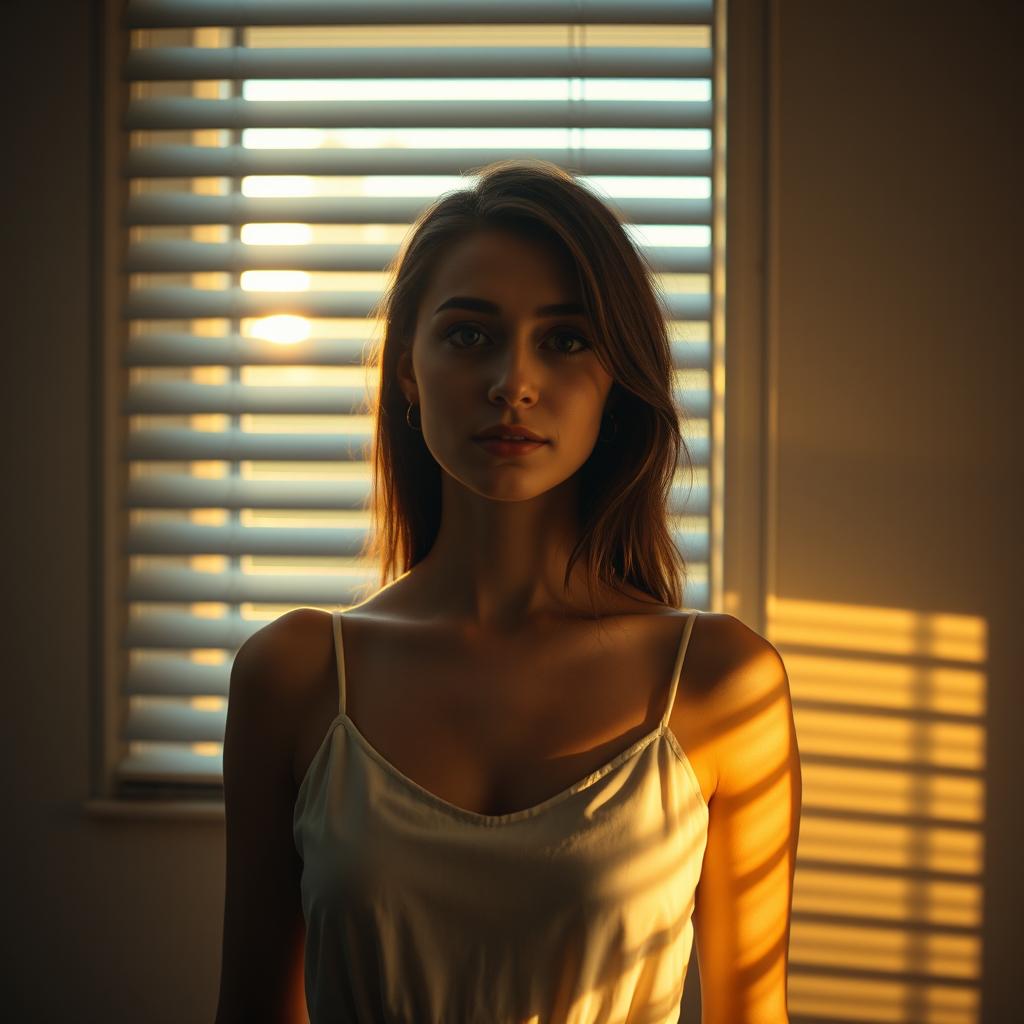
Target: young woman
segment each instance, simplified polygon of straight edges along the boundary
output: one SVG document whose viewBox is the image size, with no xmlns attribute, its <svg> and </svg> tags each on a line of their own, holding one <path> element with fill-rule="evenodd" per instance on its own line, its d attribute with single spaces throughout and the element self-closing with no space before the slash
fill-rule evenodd
<svg viewBox="0 0 1024 1024">
<path fill-rule="evenodd" d="M 787 949 L 800 798 L 800 770 L 786 670 L 773 646 L 730 615 L 681 610 L 682 563 L 666 522 L 668 489 L 684 446 L 672 392 L 670 346 L 650 271 L 612 211 L 573 177 L 545 161 L 508 161 L 484 167 L 475 188 L 446 195 L 424 212 L 399 255 L 385 300 L 374 452 L 373 552 L 382 566 L 382 590 L 341 614 L 295 609 L 257 631 L 237 652 L 232 671 L 224 753 L 227 868 L 219 1024 L 237 1021 L 340 1022 L 611 1024 L 678 1021 L 687 964 L 696 937 L 704 1024 L 787 1022 Z M 507 432 L 531 441 L 494 441 Z"/>
</svg>

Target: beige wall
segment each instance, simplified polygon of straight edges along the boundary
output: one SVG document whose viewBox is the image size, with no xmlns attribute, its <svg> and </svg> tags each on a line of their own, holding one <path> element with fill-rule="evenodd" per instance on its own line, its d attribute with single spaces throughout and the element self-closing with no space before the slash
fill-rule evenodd
<svg viewBox="0 0 1024 1024">
<path fill-rule="evenodd" d="M 1008 15 L 1012 4 L 785 0 L 776 4 L 768 273 L 770 367 L 777 409 L 768 502 L 768 634 L 785 658 L 791 679 L 805 764 L 805 814 L 793 936 L 792 1006 L 820 980 L 808 959 L 848 961 L 850 989 L 881 998 L 886 1020 L 969 1020 L 955 1010 L 979 994 L 985 1022 L 1015 1020 L 1020 1004 L 1011 961 L 1020 924 L 1020 603 L 1012 570 L 1021 566 L 1019 358 L 1021 123 L 1019 111 L 1021 17 Z M 809 839 L 844 824 L 863 838 L 836 860 L 871 861 L 875 821 L 858 813 L 872 801 L 836 789 L 839 770 L 854 790 L 872 788 L 921 819 L 901 839 L 909 870 L 876 875 L 805 862 L 827 858 Z M 920 711 L 904 717 L 858 712 L 885 705 L 896 693 Z M 821 893 L 833 880 L 853 885 L 846 901 Z M 873 771 L 873 760 L 894 762 L 889 775 Z M 896 942 L 879 973 L 877 950 Z M 843 940 L 832 954 L 820 946 L 839 935 Z M 829 714 L 830 699 L 854 705 Z M 828 818 L 849 801 L 856 811 Z"/>
<path fill-rule="evenodd" d="M 1019 287 L 1011 247 L 1019 229 L 1019 160 L 1009 150 L 1010 131 L 1021 132 L 1010 90 L 1021 35 L 1012 4 L 777 0 L 770 56 L 772 72 L 765 364 L 746 368 L 766 380 L 763 586 L 774 597 L 763 627 L 787 661 L 802 720 L 811 723 L 815 657 L 844 660 L 851 642 L 834 623 L 858 621 L 854 644 L 918 630 L 912 650 L 855 652 L 931 673 L 934 650 L 957 623 L 967 630 L 984 701 L 984 805 L 977 808 L 984 839 L 981 936 L 980 979 L 986 1022 L 1009 1021 L 1013 999 L 1011 964 L 1019 930 L 1020 631 L 1010 569 L 1021 562 L 1018 534 L 1021 464 L 1008 439 L 1015 417 Z M 96 566 L 93 264 L 95 256 L 94 6 L 68 3 L 20 6 L 3 44 L 16 98 L 8 104 L 3 314 L 4 475 L 11 483 L 5 504 L 8 577 L 3 757 L 5 950 L 0 998 L 7 1019 L 23 1021 L 211 1022 L 216 1001 L 223 888 L 223 825 L 197 822 L 114 822 L 83 817 L 92 761 Z M 928 1019 L 911 996 L 892 1020 Z M 824 615 L 832 626 L 798 638 L 798 627 Z M 818 922 L 806 909 L 794 923 L 794 938 Z M 793 957 L 793 980 L 813 977 L 805 958 Z M 910 973 L 922 967 L 919 932 L 908 963 Z M 821 809 L 821 787 L 804 793 L 812 812 Z M 820 779 L 821 756 L 805 767 L 805 779 Z M 43 53 L 61 76 L 40 75 Z M 871 985 L 874 971 L 845 972 Z M 805 753 L 820 742 L 808 725 Z M 731 297 L 747 302 L 740 277 Z"/>
</svg>

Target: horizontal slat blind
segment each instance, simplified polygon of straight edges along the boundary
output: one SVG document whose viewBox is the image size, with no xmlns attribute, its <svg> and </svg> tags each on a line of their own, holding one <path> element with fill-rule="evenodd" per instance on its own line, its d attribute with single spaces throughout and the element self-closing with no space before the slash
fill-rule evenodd
<svg viewBox="0 0 1024 1024">
<path fill-rule="evenodd" d="M 130 0 L 126 9 L 132 44 L 127 58 L 125 253 L 123 441 L 126 569 L 122 733 L 112 787 L 120 796 L 218 795 L 230 664 L 239 645 L 259 626 L 296 606 L 345 607 L 377 589 L 378 571 L 358 558 L 368 526 L 370 414 L 377 385 L 363 364 L 385 273 L 413 219 L 441 193 L 471 183 L 470 169 L 498 159 L 541 156 L 582 177 L 616 208 L 657 273 L 672 337 L 677 392 L 696 475 L 673 488 L 671 510 L 678 544 L 690 566 L 686 604 L 705 607 L 708 593 L 710 420 L 713 301 L 712 130 L 712 0 L 544 2 L 268 2 L 264 0 Z"/>
</svg>

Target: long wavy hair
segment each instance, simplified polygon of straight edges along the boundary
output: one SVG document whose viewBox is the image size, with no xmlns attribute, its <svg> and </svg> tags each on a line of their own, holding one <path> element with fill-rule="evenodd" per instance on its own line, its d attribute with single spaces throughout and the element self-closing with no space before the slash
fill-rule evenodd
<svg viewBox="0 0 1024 1024">
<path fill-rule="evenodd" d="M 583 559 L 592 607 L 596 579 L 619 591 L 623 580 L 659 601 L 680 608 L 687 566 L 668 529 L 667 503 L 674 474 L 682 454 L 692 481 L 692 460 L 679 428 L 681 413 L 673 398 L 671 349 L 652 267 L 631 241 L 616 214 L 599 197 L 557 165 L 541 159 L 499 160 L 476 170 L 476 186 L 440 195 L 417 219 L 388 269 L 389 285 L 371 313 L 381 334 L 366 364 L 380 373 L 377 400 L 369 402 L 375 425 L 372 445 L 371 528 L 361 554 L 380 565 L 381 587 L 411 569 L 429 553 L 440 530 L 442 471 L 419 433 L 406 421 L 407 402 L 397 380 L 398 357 L 412 345 L 420 300 L 447 249 L 471 233 L 494 228 L 545 242 L 568 255 L 576 270 L 586 313 L 595 327 L 594 351 L 613 383 L 605 405 L 606 414 L 614 409 L 615 433 L 610 443 L 599 443 L 579 470 L 580 536 L 567 561 L 563 583 L 567 591 L 575 561 Z"/>
</svg>

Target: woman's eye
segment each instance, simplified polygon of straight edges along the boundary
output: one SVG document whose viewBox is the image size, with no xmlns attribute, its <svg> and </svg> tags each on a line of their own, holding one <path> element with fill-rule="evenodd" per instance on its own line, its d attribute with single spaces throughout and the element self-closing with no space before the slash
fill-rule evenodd
<svg viewBox="0 0 1024 1024">
<path fill-rule="evenodd" d="M 581 335 L 571 330 L 564 330 L 555 333 L 551 337 L 559 341 L 566 339 L 580 343 L 582 347 L 571 351 L 559 349 L 560 353 L 566 355 L 575 355 L 590 348 L 590 343 Z M 472 325 L 463 324 L 454 326 L 444 337 L 449 338 L 466 333 L 484 335 L 480 329 Z M 456 344 L 456 347 L 462 349 L 474 348 L 477 346 L 471 342 L 467 344 Z"/>
<path fill-rule="evenodd" d="M 444 337 L 448 338 L 468 332 L 480 334 L 481 332 L 476 328 L 469 325 L 458 325 L 448 332 Z M 457 347 L 462 348 L 473 347 L 472 345 L 458 345 Z"/>
<path fill-rule="evenodd" d="M 581 343 L 583 347 L 571 352 L 566 352 L 563 354 L 572 355 L 577 354 L 591 347 L 589 342 L 580 335 L 570 331 L 562 331 L 553 336 L 558 339 L 567 339 Z"/>
</svg>

